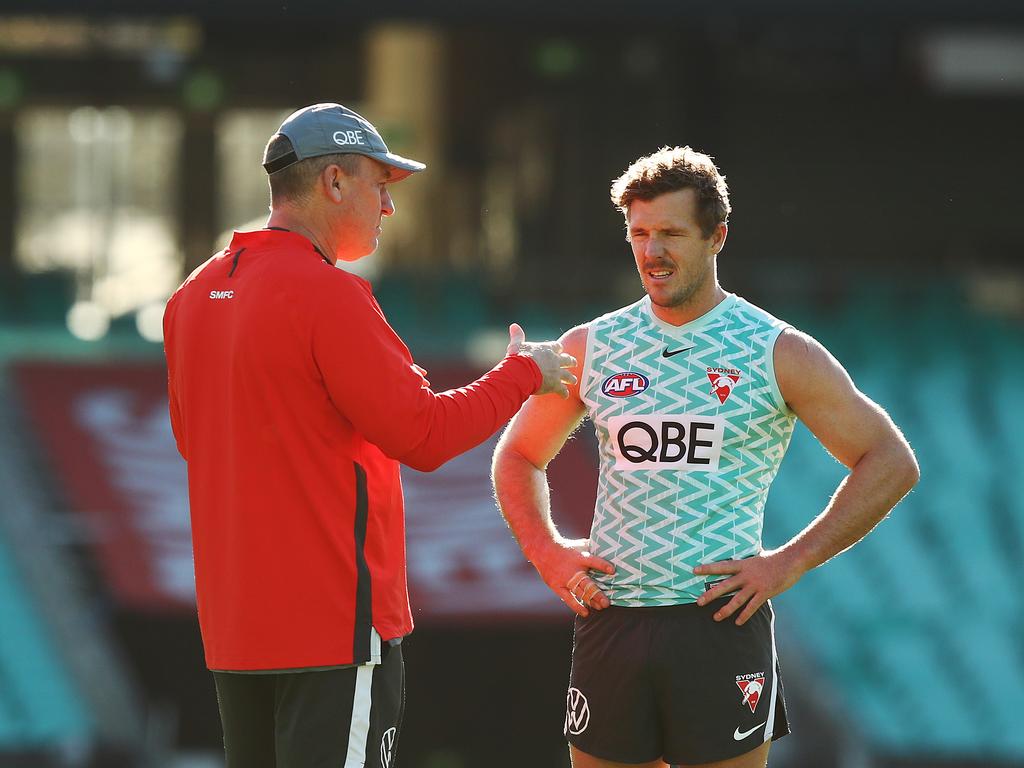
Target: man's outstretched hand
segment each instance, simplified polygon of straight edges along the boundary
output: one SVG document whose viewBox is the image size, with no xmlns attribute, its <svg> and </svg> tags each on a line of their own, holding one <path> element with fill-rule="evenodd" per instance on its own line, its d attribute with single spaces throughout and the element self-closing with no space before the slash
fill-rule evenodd
<svg viewBox="0 0 1024 768">
<path fill-rule="evenodd" d="M 542 384 L 535 394 L 539 395 L 555 393 L 566 399 L 569 395 L 568 385 L 577 384 L 577 377 L 569 370 L 577 365 L 576 359 L 563 351 L 561 343 L 556 341 L 544 342 L 527 342 L 524 330 L 516 323 L 509 325 L 510 342 L 506 353 L 510 355 L 519 354 L 532 358 L 540 369 L 542 376 Z"/>
</svg>

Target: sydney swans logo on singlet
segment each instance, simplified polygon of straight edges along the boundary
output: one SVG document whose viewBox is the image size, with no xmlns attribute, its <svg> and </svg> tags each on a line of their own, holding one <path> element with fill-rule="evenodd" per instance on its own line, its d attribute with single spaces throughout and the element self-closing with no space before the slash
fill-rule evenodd
<svg viewBox="0 0 1024 768">
<path fill-rule="evenodd" d="M 683 415 L 621 415 L 608 418 L 608 427 L 611 438 L 610 442 L 615 458 L 615 470 L 656 470 L 673 469 L 679 471 L 718 471 L 724 437 L 725 419 L 719 416 L 694 416 Z"/>
<path fill-rule="evenodd" d="M 709 367 L 707 370 L 707 376 L 711 383 L 711 393 L 717 396 L 723 405 L 732 393 L 734 386 L 739 383 L 741 376 L 741 372 L 735 368 Z"/>
</svg>

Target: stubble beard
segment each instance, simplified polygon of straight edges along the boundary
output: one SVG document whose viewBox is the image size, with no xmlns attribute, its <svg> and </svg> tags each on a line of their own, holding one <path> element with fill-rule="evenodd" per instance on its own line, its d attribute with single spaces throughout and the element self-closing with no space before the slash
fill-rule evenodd
<svg viewBox="0 0 1024 768">
<path fill-rule="evenodd" d="M 654 305 L 667 309 L 683 309 L 705 285 L 710 271 L 706 264 L 703 269 L 688 283 L 684 285 L 665 299 L 657 300 L 645 286 L 645 290 Z"/>
</svg>

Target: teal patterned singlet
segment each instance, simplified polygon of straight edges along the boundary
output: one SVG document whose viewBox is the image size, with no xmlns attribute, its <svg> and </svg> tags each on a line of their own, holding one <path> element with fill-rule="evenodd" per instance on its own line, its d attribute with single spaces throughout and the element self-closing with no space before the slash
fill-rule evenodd
<svg viewBox="0 0 1024 768">
<path fill-rule="evenodd" d="M 773 369 L 774 344 L 786 324 L 732 293 L 709 312 L 684 326 L 672 326 L 654 315 L 649 297 L 591 321 L 580 392 L 599 441 L 600 471 L 597 500 L 591 533 L 592 551 L 616 565 L 615 576 L 595 575 L 595 579 L 616 606 L 656 606 L 694 602 L 705 590 L 705 579 L 691 572 L 698 564 L 750 556 L 760 552 L 764 505 L 792 434 L 796 418 L 782 399 Z"/>
</svg>

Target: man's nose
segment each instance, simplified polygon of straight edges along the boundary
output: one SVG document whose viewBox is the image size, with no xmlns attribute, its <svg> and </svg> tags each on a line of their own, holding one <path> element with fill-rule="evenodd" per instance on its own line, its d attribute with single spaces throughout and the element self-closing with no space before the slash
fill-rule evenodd
<svg viewBox="0 0 1024 768">
<path fill-rule="evenodd" d="M 660 256 L 664 251 L 664 244 L 663 239 L 656 234 L 652 233 L 646 240 L 644 251 L 644 255 L 649 258 L 654 258 Z"/>
<path fill-rule="evenodd" d="M 395 212 L 396 208 L 389 191 L 385 188 L 383 191 L 381 198 L 381 212 L 383 216 L 392 216 Z"/>
</svg>

